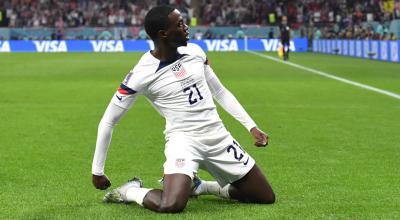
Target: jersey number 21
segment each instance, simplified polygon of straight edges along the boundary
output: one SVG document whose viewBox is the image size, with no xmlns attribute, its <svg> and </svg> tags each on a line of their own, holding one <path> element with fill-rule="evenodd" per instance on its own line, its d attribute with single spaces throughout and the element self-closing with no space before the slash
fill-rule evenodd
<svg viewBox="0 0 400 220">
<path fill-rule="evenodd" d="M 183 92 L 187 94 L 189 94 L 188 99 L 188 100 L 191 106 L 192 105 L 198 102 L 198 100 L 202 100 L 203 98 L 203 97 L 200 92 L 196 85 L 197 84 L 194 84 L 188 87 L 184 88 Z"/>
</svg>

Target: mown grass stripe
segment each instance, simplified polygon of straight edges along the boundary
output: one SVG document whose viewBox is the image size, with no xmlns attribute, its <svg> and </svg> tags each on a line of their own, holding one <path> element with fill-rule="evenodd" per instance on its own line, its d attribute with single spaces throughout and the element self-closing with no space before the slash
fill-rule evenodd
<svg viewBox="0 0 400 220">
<path fill-rule="evenodd" d="M 294 67 L 300 69 L 305 70 L 305 71 L 332 79 L 348 84 L 361 88 L 368 90 L 385 95 L 398 99 L 400 99 L 400 95 L 392 92 L 374 87 L 364 84 L 350 80 L 340 77 L 336 76 L 332 74 L 321 71 L 307 67 L 287 61 L 284 61 L 280 59 L 267 55 L 252 51 L 247 51 L 247 52 L 267 59 Z"/>
</svg>

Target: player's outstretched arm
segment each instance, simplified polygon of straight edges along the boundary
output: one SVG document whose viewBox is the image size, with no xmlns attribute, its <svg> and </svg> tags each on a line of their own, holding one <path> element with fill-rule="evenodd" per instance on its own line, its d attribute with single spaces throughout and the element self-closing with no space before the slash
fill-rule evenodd
<svg viewBox="0 0 400 220">
<path fill-rule="evenodd" d="M 205 65 L 205 73 L 208 85 L 214 98 L 223 108 L 226 111 L 242 124 L 249 131 L 257 125 L 248 114 L 236 98 L 231 92 L 224 87 L 217 77 L 214 72 L 209 65 Z"/>
<path fill-rule="evenodd" d="M 104 190 L 112 184 L 104 173 L 105 162 L 109 146 L 111 141 L 113 129 L 114 127 L 128 110 L 128 108 L 123 108 L 114 103 L 115 100 L 112 100 L 108 106 L 99 124 L 95 151 L 93 159 L 92 168 L 92 182 L 95 188 Z M 128 101 L 133 102 L 128 105 L 131 107 L 136 98 L 133 97 Z"/>
<path fill-rule="evenodd" d="M 210 66 L 206 64 L 205 71 L 207 82 L 212 93 L 214 97 L 222 107 L 244 126 L 249 130 L 253 137 L 255 141 L 255 146 L 260 147 L 266 146 L 268 143 L 268 135 L 256 127 L 255 123 L 248 114 L 231 92 L 224 87 L 215 74 Z"/>
</svg>

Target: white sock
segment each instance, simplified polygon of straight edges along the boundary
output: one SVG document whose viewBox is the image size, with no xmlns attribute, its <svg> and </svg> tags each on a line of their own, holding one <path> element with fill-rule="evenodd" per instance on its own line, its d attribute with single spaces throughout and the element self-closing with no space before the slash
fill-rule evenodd
<svg viewBox="0 0 400 220">
<path fill-rule="evenodd" d="M 140 205 L 143 206 L 143 200 L 146 195 L 151 189 L 145 188 L 131 187 L 126 191 L 124 201 L 126 197 L 126 202 L 135 202 Z"/>
<path fill-rule="evenodd" d="M 202 181 L 201 185 L 198 188 L 198 190 L 196 190 L 196 195 L 198 192 L 198 195 L 214 195 L 225 199 L 229 199 L 230 198 L 229 191 L 230 184 L 228 184 L 225 186 L 221 188 L 221 186 L 215 181 Z"/>
</svg>

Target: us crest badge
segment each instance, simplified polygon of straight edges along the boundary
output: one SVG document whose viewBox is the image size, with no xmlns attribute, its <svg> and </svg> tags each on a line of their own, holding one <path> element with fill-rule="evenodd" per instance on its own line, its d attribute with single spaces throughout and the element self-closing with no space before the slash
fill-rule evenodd
<svg viewBox="0 0 400 220">
<path fill-rule="evenodd" d="M 185 69 L 181 63 L 180 62 L 176 64 L 171 68 L 171 69 L 174 74 L 176 78 L 180 79 L 186 76 L 187 73 Z"/>
<path fill-rule="evenodd" d="M 177 160 L 176 158 L 175 165 L 177 168 L 181 168 L 185 166 L 185 159 L 178 158 Z"/>
</svg>

